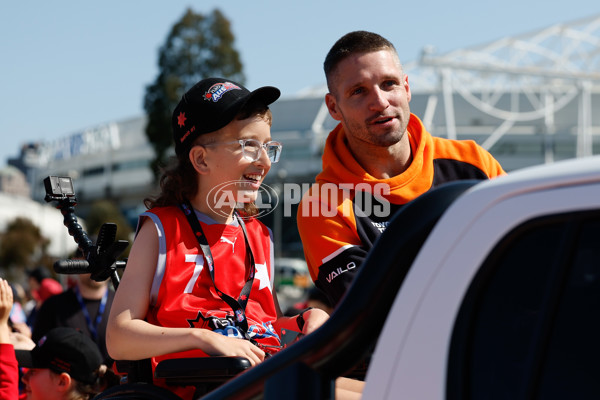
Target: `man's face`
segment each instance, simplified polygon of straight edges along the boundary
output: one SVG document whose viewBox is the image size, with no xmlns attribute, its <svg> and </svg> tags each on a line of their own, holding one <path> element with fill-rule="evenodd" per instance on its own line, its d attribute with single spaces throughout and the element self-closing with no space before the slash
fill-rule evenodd
<svg viewBox="0 0 600 400">
<path fill-rule="evenodd" d="M 352 55 L 341 61 L 333 72 L 330 82 L 331 93 L 326 95 L 326 102 L 331 116 L 342 123 L 351 145 L 368 144 L 378 146 L 387 147 L 399 142 L 406 130 L 410 116 L 409 102 L 411 97 L 408 79 L 404 74 L 396 54 L 388 49 L 379 51 Z"/>
</svg>

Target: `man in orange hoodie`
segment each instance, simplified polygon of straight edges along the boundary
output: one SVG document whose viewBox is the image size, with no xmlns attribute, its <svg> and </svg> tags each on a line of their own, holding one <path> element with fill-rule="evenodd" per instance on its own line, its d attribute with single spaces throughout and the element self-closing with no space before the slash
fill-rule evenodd
<svg viewBox="0 0 600 400">
<path fill-rule="evenodd" d="M 427 131 L 418 117 L 410 112 L 411 93 L 409 83 L 393 44 L 378 34 L 358 30 L 347 34 L 338 40 L 330 50 L 323 64 L 329 91 L 325 98 L 330 115 L 340 123 L 328 136 L 322 158 L 323 170 L 316 178 L 316 183 L 303 197 L 298 212 L 298 226 L 311 276 L 317 287 L 326 293 L 333 304 L 337 304 L 350 285 L 356 273 L 378 236 L 384 231 L 393 215 L 405 204 L 434 187 L 450 181 L 464 179 L 488 179 L 505 173 L 500 165 L 488 152 L 473 141 L 461 141 L 434 137 Z"/>
</svg>

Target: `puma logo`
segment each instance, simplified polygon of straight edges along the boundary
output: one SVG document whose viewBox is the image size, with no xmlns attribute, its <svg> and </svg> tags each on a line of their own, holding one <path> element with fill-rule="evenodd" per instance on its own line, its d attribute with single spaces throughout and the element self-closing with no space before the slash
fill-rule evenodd
<svg viewBox="0 0 600 400">
<path fill-rule="evenodd" d="M 232 253 L 234 253 L 235 247 L 235 243 L 237 239 L 237 237 L 235 237 L 233 241 L 230 240 L 226 238 L 222 237 L 221 236 L 220 241 L 223 242 L 228 243 L 232 245 Z"/>
</svg>

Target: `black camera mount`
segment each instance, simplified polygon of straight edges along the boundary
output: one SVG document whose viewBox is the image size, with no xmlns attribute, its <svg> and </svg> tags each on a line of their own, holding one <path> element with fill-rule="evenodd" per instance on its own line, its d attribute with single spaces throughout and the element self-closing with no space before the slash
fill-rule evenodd
<svg viewBox="0 0 600 400">
<path fill-rule="evenodd" d="M 119 282 L 119 276 L 116 268 L 124 268 L 127 261 L 116 261 L 130 243 L 124 240 L 115 241 L 117 226 L 113 223 L 105 223 L 101 226 L 95 246 L 78 222 L 74 210 L 77 203 L 71 177 L 48 176 L 44 181 L 46 191 L 45 202 L 54 203 L 63 215 L 63 223 L 68 229 L 69 234 L 73 237 L 85 259 L 76 259 L 60 260 L 54 263 L 54 270 L 61 274 L 82 274 L 91 273 L 91 279 L 100 282 L 110 278 L 116 290 Z"/>
</svg>

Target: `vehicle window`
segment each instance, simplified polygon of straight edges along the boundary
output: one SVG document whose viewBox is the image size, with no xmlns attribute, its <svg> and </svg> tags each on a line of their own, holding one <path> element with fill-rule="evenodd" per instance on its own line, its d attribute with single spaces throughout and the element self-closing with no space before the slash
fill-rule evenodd
<svg viewBox="0 0 600 400">
<path fill-rule="evenodd" d="M 484 263 L 465 296 L 454 330 L 450 353 L 448 379 L 448 399 L 509 399 L 600 398 L 600 385 L 597 378 L 600 374 L 599 351 L 600 324 L 597 317 L 600 313 L 600 220 L 597 214 L 579 213 L 536 219 L 523 224 L 505 237 Z"/>
<path fill-rule="evenodd" d="M 547 347 L 547 355 L 544 361 L 538 398 L 542 399 L 553 398 L 570 398 L 575 399 L 600 398 L 600 238 L 600 221 L 597 219 L 583 222 L 579 237 L 575 245 L 572 267 L 566 279 L 566 286 L 558 307 L 558 311 L 553 325 L 553 332 Z"/>
</svg>

